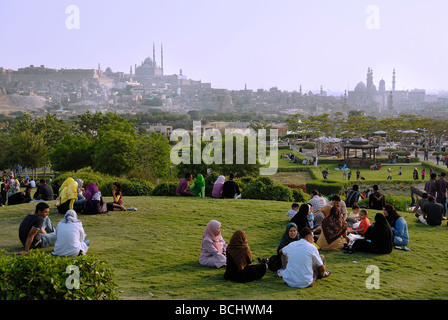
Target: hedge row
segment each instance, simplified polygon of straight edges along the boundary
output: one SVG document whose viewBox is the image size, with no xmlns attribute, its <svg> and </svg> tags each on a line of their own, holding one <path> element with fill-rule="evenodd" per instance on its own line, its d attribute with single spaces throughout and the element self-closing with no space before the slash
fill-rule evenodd
<svg viewBox="0 0 448 320">
<path fill-rule="evenodd" d="M 123 194 L 130 196 L 146 196 L 151 195 L 154 189 L 154 185 L 145 180 L 133 178 L 128 180 L 98 173 L 99 172 L 94 172 L 88 169 L 84 169 L 76 172 L 68 172 L 57 175 L 52 182 L 58 182 L 60 186 L 67 178 L 71 177 L 75 179 L 81 179 L 84 183 L 83 185 L 85 189 L 89 183 L 93 182 L 97 184 L 103 196 L 112 196 L 112 186 L 114 182 L 121 182 Z"/>
<path fill-rule="evenodd" d="M 11 254 L 4 250 L 0 250 L 0 300 L 114 300 L 118 299 L 118 287 L 113 278 L 113 272 L 104 262 L 99 260 L 94 255 L 84 255 L 77 257 L 57 257 L 48 252 L 37 250 L 32 250 L 26 255 L 19 255 Z"/>
<path fill-rule="evenodd" d="M 261 177 L 257 178 L 245 177 L 239 179 L 235 179 L 240 189 L 242 196 L 242 198 L 247 199 L 272 200 L 281 201 L 289 201 L 304 202 L 310 197 L 300 189 L 292 188 L 276 183 L 270 177 Z M 153 196 L 175 196 L 176 194 L 177 183 L 162 182 L 155 187 L 152 193 Z M 207 197 L 210 197 L 213 191 L 214 183 L 218 177 L 218 173 L 212 173 L 205 178 L 205 193 Z"/>
</svg>

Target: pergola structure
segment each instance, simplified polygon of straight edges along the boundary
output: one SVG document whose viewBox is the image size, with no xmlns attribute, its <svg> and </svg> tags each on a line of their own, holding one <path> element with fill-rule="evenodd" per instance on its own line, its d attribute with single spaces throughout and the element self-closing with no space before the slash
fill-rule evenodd
<svg viewBox="0 0 448 320">
<path fill-rule="evenodd" d="M 376 151 L 375 149 L 379 148 L 379 145 L 370 144 L 369 141 L 363 138 L 355 138 L 351 140 L 350 139 L 349 143 L 343 145 L 344 162 L 346 163 L 348 167 L 361 168 L 370 167 L 370 165 L 374 164 L 376 160 Z"/>
</svg>

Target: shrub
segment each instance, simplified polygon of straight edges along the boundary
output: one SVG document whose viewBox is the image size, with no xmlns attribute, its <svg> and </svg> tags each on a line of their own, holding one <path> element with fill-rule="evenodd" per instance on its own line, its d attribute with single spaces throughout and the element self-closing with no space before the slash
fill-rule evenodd
<svg viewBox="0 0 448 320">
<path fill-rule="evenodd" d="M 312 191 L 314 190 L 318 190 L 321 194 L 325 195 L 338 194 L 342 194 L 345 192 L 344 191 L 351 182 L 347 181 L 338 181 L 322 179 L 318 179 L 320 180 L 315 180 L 311 181 L 306 184 L 306 191 L 308 194 Z"/>
<path fill-rule="evenodd" d="M 273 200 L 280 201 L 292 201 L 293 197 L 292 190 L 285 186 L 278 184 L 274 183 L 272 179 L 268 177 L 261 177 L 254 180 L 243 185 L 242 191 L 242 198 L 247 199 Z"/>
<path fill-rule="evenodd" d="M 129 180 L 102 174 L 88 169 L 84 169 L 76 172 L 67 172 L 60 174 L 54 178 L 54 182 L 59 182 L 61 185 L 67 178 L 71 177 L 75 179 L 81 179 L 84 183 L 83 185 L 85 189 L 89 183 L 93 182 L 97 184 L 103 196 L 112 196 L 112 184 L 115 182 L 120 182 L 122 186 L 122 191 L 124 196 L 150 196 L 154 188 L 152 184 L 145 180 L 141 179 L 133 178 Z"/>
<path fill-rule="evenodd" d="M 295 188 L 291 188 L 293 197 L 293 201 L 296 202 L 302 203 L 306 203 L 310 200 L 310 196 L 301 189 Z"/>
<path fill-rule="evenodd" d="M 205 178 L 205 195 L 207 196 L 211 196 L 213 191 L 215 181 L 216 181 L 219 176 L 218 174 L 219 173 L 213 172 L 211 174 L 206 177 Z"/>
<path fill-rule="evenodd" d="M 155 187 L 152 193 L 153 196 L 176 196 L 177 183 L 163 182 L 161 182 Z"/>
<path fill-rule="evenodd" d="M 17 256 L 13 254 L 8 254 L 6 250 L 0 250 L 0 300 L 49 300 L 53 299 L 64 300 L 113 300 L 118 299 L 117 292 L 117 285 L 113 279 L 113 271 L 102 261 L 91 255 L 84 255 L 77 257 L 56 257 L 47 252 L 39 250 L 32 250 L 26 255 Z M 74 287 L 75 282 L 72 280 L 74 272 L 67 269 L 68 266 L 76 266 L 79 270 L 79 288 Z M 67 284 L 72 285 L 72 290 L 68 288 Z"/>
</svg>

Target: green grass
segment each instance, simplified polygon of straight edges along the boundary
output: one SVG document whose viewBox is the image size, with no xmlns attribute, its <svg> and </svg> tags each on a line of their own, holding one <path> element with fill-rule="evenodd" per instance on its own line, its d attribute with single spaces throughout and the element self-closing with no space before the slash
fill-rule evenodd
<svg viewBox="0 0 448 320">
<path fill-rule="evenodd" d="M 314 287 L 306 289 L 296 289 L 289 287 L 273 272 L 268 271 L 263 279 L 247 284 L 228 282 L 223 279 L 224 270 L 204 267 L 198 264 L 202 233 L 209 220 L 216 219 L 222 222 L 223 236 L 227 243 L 235 229 L 245 229 L 254 258 L 274 255 L 287 222 L 286 212 L 292 203 L 255 200 L 232 200 L 166 197 L 124 197 L 125 205 L 137 207 L 137 212 L 112 212 L 105 215 L 80 216 L 91 245 L 88 254 L 103 258 L 114 271 L 115 279 L 119 286 L 119 299 L 191 299 L 195 300 L 242 299 L 335 299 L 448 299 L 448 272 L 446 268 L 446 253 L 448 249 L 446 222 L 442 228 L 430 228 L 419 223 L 411 213 L 403 213 L 409 225 L 410 239 L 409 252 L 396 250 L 387 255 L 360 254 L 347 255 L 341 252 L 321 252 L 326 258 L 327 268 L 333 272 L 329 278 L 318 281 Z M 24 204 L 0 208 L 0 248 L 15 252 L 22 250 L 18 235 L 18 228 L 23 217 L 34 209 L 35 204 Z M 366 289 L 365 282 L 368 276 L 365 268 L 370 265 L 377 265 L 380 270 L 380 289 Z M 55 225 L 63 218 L 51 203 L 50 217 Z M 372 220 L 375 212 L 368 212 Z"/>
<path fill-rule="evenodd" d="M 414 181 L 413 176 L 413 172 L 414 168 L 417 168 L 419 172 L 419 180 L 415 183 L 423 183 L 429 179 L 430 173 L 430 169 L 424 165 L 418 164 L 405 165 L 399 164 L 392 164 L 390 165 L 383 165 L 380 170 L 371 170 L 367 168 L 359 168 L 360 176 L 364 177 L 366 181 L 373 180 L 387 180 L 388 174 L 388 168 L 391 168 L 392 172 L 392 180 L 399 180 Z M 330 172 L 327 179 L 343 181 L 343 171 L 335 169 L 339 167 L 335 164 L 318 164 L 318 168 L 313 167 L 314 172 L 316 176 L 320 179 L 322 178 L 322 168 L 328 168 Z M 358 169 L 352 167 L 351 172 L 352 172 L 351 181 L 353 180 L 356 181 L 356 172 Z M 426 167 L 426 173 L 425 180 L 422 180 L 421 171 Z M 398 175 L 400 166 L 402 169 L 402 175 Z"/>
</svg>

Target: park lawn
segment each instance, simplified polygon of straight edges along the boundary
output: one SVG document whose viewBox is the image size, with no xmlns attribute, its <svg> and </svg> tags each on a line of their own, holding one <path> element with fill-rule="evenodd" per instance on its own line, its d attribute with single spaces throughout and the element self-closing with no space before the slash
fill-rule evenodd
<svg viewBox="0 0 448 320">
<path fill-rule="evenodd" d="M 448 272 L 446 268 L 446 253 L 448 249 L 446 222 L 439 229 L 421 225 L 411 213 L 403 213 L 408 223 L 411 241 L 408 247 L 412 250 L 408 252 L 396 250 L 387 255 L 378 255 L 357 253 L 352 255 L 341 252 L 320 252 L 325 255 L 327 268 L 333 272 L 329 278 L 317 281 L 314 287 L 305 289 L 290 288 L 274 273 L 270 271 L 260 280 L 244 285 L 223 280 L 224 269 L 206 268 L 198 264 L 202 233 L 209 220 L 216 219 L 222 222 L 223 236 L 227 244 L 234 230 L 245 229 L 254 258 L 270 256 L 274 254 L 287 222 L 286 212 L 292 203 L 260 200 L 233 200 L 167 197 L 125 197 L 124 205 L 139 208 L 134 212 L 111 212 L 104 215 L 86 216 L 80 215 L 87 236 L 91 241 L 91 246 L 87 254 L 96 256 L 105 261 L 114 271 L 115 279 L 119 287 L 119 299 L 163 299 L 217 300 L 222 299 L 263 299 L 267 300 L 282 299 L 332 300 L 351 299 L 359 300 L 376 299 L 448 299 Z M 0 248 L 15 252 L 22 250 L 18 237 L 18 227 L 24 216 L 34 209 L 33 203 L 0 208 Z M 366 282 L 370 274 L 366 272 L 366 268 L 371 265 L 378 266 L 380 271 L 380 289 L 366 289 Z M 51 203 L 50 217 L 55 227 L 62 217 Z M 376 212 L 372 211 L 368 213 L 372 221 Z"/>
<path fill-rule="evenodd" d="M 367 168 L 359 168 L 361 169 L 353 168 L 351 170 L 352 174 L 350 180 L 356 181 L 356 171 L 359 170 L 360 172 L 360 176 L 365 178 L 366 181 L 373 180 L 387 180 L 388 174 L 388 168 L 391 168 L 392 172 L 392 180 L 397 180 L 414 181 L 413 176 L 413 172 L 414 168 L 417 168 L 419 172 L 419 180 L 416 181 L 416 183 L 423 183 L 429 179 L 430 173 L 430 168 L 419 163 L 417 164 L 400 164 L 382 165 L 382 168 L 379 170 L 371 170 Z M 332 180 L 336 180 L 343 181 L 343 174 L 342 170 L 335 170 L 339 166 L 336 164 L 318 164 L 318 167 L 313 167 L 313 171 L 316 176 L 320 179 L 322 179 L 322 168 L 328 168 L 329 172 L 328 179 Z M 422 180 L 421 171 L 426 167 L 426 173 L 425 180 Z M 400 166 L 402 169 L 402 175 L 398 175 Z"/>
</svg>

